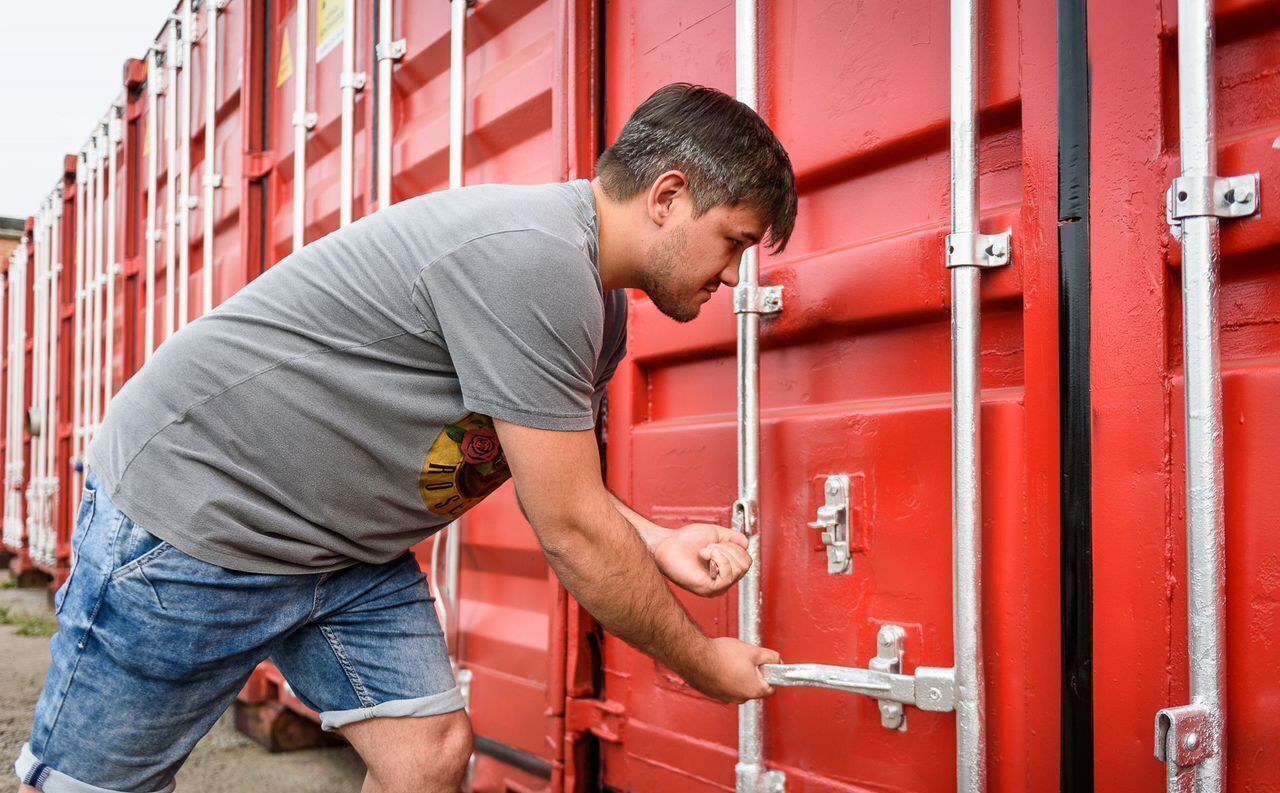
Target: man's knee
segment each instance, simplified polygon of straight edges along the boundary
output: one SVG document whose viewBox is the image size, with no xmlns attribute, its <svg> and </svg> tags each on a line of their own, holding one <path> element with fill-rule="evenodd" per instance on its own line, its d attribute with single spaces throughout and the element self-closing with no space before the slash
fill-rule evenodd
<svg viewBox="0 0 1280 793">
<path fill-rule="evenodd" d="M 349 725 L 341 730 L 365 761 L 374 789 L 382 793 L 434 793 L 458 790 L 462 785 L 473 749 L 473 736 L 470 722 L 464 710 L 429 718 L 381 718 Z"/>
<path fill-rule="evenodd" d="M 459 711 L 461 718 L 451 719 L 440 737 L 439 754 L 435 756 L 444 768 L 451 769 L 456 777 L 456 781 L 460 784 L 466 771 L 471 756 L 474 750 L 474 736 L 470 722 L 463 711 Z M 430 762 L 433 756 L 430 747 L 423 747 L 423 754 Z"/>
</svg>

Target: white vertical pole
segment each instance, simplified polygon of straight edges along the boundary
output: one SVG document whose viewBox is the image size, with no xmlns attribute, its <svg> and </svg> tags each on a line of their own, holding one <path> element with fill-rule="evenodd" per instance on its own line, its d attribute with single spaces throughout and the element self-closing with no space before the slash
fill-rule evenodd
<svg viewBox="0 0 1280 793">
<path fill-rule="evenodd" d="M 192 64 L 196 19 L 192 11 L 193 0 L 185 0 L 183 11 L 183 36 L 182 83 L 179 96 L 182 130 L 180 135 L 181 147 L 180 171 L 181 189 L 179 199 L 178 286 L 178 328 L 185 327 L 189 319 L 190 231 L 194 197 L 191 191 L 192 82 Z"/>
<path fill-rule="evenodd" d="M 103 298 L 102 288 L 105 282 L 106 259 L 105 238 L 106 203 L 105 186 L 105 174 L 109 168 L 110 148 L 107 142 L 106 125 L 102 123 L 95 137 L 96 159 L 95 173 L 94 234 L 95 252 L 91 274 L 91 293 L 92 297 L 90 338 L 89 377 L 90 387 L 85 450 L 96 429 L 101 410 Z"/>
<path fill-rule="evenodd" d="M 393 63 L 403 55 L 403 41 L 393 41 L 393 0 L 379 0 L 379 24 L 377 52 L 378 67 L 377 158 L 377 194 L 379 208 L 385 208 L 392 203 L 393 144 L 394 140 L 392 125 L 392 69 Z"/>
<path fill-rule="evenodd" d="M 146 249 L 146 274 L 144 319 L 145 323 L 144 336 L 145 359 L 149 360 L 155 347 L 155 311 L 157 252 L 160 231 L 157 225 L 158 149 L 158 95 L 164 91 L 164 77 L 158 66 L 158 48 L 154 45 L 148 50 L 147 63 L 147 124 L 146 133 L 148 183 L 147 190 L 147 223 L 145 235 Z"/>
<path fill-rule="evenodd" d="M 165 104 L 166 168 L 167 175 L 165 248 L 166 256 L 166 272 L 165 339 L 176 331 L 176 296 L 175 285 L 178 277 L 176 273 L 178 239 L 176 229 L 178 219 L 177 208 L 177 95 L 179 91 L 178 70 L 183 64 L 182 36 L 188 33 L 182 29 L 180 20 L 176 15 L 170 17 L 169 49 L 167 59 L 168 68 L 167 93 Z"/>
<path fill-rule="evenodd" d="M 48 219 L 48 203 L 47 198 L 37 213 L 33 230 L 32 294 L 33 322 L 31 415 L 43 425 L 43 400 L 44 320 L 46 308 L 45 257 L 47 253 L 46 226 Z M 46 534 L 41 519 L 40 500 L 41 476 L 43 469 L 43 434 L 39 438 L 33 434 L 31 442 L 29 467 L 31 474 L 26 484 L 25 498 L 28 511 L 28 543 L 31 555 L 37 563 L 46 563 Z"/>
<path fill-rule="evenodd" d="M 215 226 L 214 201 L 215 189 L 221 186 L 221 177 L 216 168 L 217 79 L 218 75 L 218 14 L 226 0 L 205 0 L 207 9 L 205 42 L 206 56 L 205 95 L 204 166 L 203 186 L 204 192 L 203 220 L 202 315 L 212 310 L 214 303 L 214 240 Z"/>
<path fill-rule="evenodd" d="M 355 72 L 355 31 L 356 17 L 355 12 L 356 0 L 343 0 L 344 32 L 340 85 L 342 96 L 340 174 L 340 226 L 348 225 L 353 220 L 354 186 L 354 144 L 355 94 L 364 87 L 365 72 Z"/>
<path fill-rule="evenodd" d="M 56 502 L 60 488 L 59 473 L 56 466 L 59 422 L 58 399 L 60 307 L 60 274 L 62 270 L 61 223 L 64 205 L 62 188 L 60 184 L 54 194 L 52 239 L 50 245 L 51 271 L 49 275 L 50 293 L 49 344 L 47 402 L 48 408 L 44 441 L 46 445 L 46 515 L 50 521 L 52 516 L 51 505 Z M 52 551 L 56 557 L 56 535 Z"/>
<path fill-rule="evenodd" d="M 312 0 L 298 0 L 296 11 L 295 84 L 294 114 L 293 118 L 294 136 L 293 237 L 293 250 L 298 250 L 305 245 L 306 217 L 307 132 L 314 124 L 314 117 L 307 111 L 308 95 L 308 76 L 311 57 L 309 43 L 309 5 Z"/>
<path fill-rule="evenodd" d="M 113 107 L 108 128 L 107 153 L 108 203 L 107 220 L 107 256 L 105 262 L 105 350 L 101 410 L 97 419 L 99 424 L 114 393 L 114 354 L 116 303 L 116 280 L 122 271 L 118 247 L 117 232 L 118 208 L 123 190 L 121 173 L 116 153 L 118 144 L 122 139 L 123 97 L 120 103 Z"/>
<path fill-rule="evenodd" d="M 14 531 L 20 543 L 25 528 L 22 517 L 22 496 L 25 483 L 25 463 L 23 455 L 26 403 L 25 391 L 26 299 L 29 238 L 25 236 L 21 239 L 14 271 L 13 289 L 15 331 L 13 335 L 13 363 L 10 374 L 10 380 L 14 390 L 14 428 L 9 441 L 14 447 L 14 465 L 11 480 L 10 501 L 14 507 Z"/>
<path fill-rule="evenodd" d="M 73 287 L 74 304 L 73 321 L 73 388 L 72 433 L 71 440 L 73 465 L 80 460 L 82 434 L 85 320 L 85 284 L 86 260 L 90 249 L 88 224 L 91 218 L 88 208 L 90 197 L 87 192 L 90 185 L 88 148 L 81 150 L 77 165 L 76 218 L 76 244 Z M 70 492 L 75 492 L 80 479 L 73 471 L 69 485 Z"/>
<path fill-rule="evenodd" d="M 5 545 L 16 550 L 21 537 L 14 537 L 12 527 L 12 508 L 14 500 L 11 488 L 13 437 L 13 419 L 12 398 L 13 394 L 12 375 L 13 369 L 12 364 L 13 332 L 12 281 L 17 256 L 16 251 L 10 256 L 8 273 L 4 276 L 0 276 L 0 282 L 3 286 L 5 298 L 0 307 L 0 311 L 4 316 L 5 338 L 6 343 L 5 352 L 9 375 L 5 384 L 4 407 L 5 436 L 7 440 L 4 453 L 4 507 L 3 540 Z"/>
</svg>

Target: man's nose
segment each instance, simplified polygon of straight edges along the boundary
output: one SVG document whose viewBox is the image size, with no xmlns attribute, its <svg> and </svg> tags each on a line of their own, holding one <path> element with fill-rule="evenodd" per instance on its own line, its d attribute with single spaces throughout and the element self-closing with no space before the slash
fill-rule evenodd
<svg viewBox="0 0 1280 793">
<path fill-rule="evenodd" d="M 740 258 L 738 261 L 723 270 L 720 275 L 720 281 L 730 288 L 736 287 L 740 279 Z"/>
</svg>

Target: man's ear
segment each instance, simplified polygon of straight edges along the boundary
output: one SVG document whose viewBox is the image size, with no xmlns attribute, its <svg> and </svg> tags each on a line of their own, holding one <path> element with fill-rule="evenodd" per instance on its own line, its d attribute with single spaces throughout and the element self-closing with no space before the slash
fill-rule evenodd
<svg viewBox="0 0 1280 793">
<path fill-rule="evenodd" d="M 661 227 L 671 218 L 675 211 L 677 199 L 688 198 L 688 188 L 686 176 L 681 170 L 671 170 L 664 173 L 653 182 L 647 195 L 647 210 L 649 218 L 655 225 Z"/>
</svg>

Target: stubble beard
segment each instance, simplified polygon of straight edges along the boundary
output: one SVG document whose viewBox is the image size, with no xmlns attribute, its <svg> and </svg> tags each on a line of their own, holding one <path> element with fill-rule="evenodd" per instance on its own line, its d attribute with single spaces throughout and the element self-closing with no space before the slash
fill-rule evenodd
<svg viewBox="0 0 1280 793">
<path fill-rule="evenodd" d="M 674 231 L 669 239 L 656 246 L 650 255 L 650 263 L 644 272 L 640 287 L 663 314 L 678 322 L 688 323 L 700 314 L 701 303 L 696 301 L 696 294 L 692 296 L 682 294 L 678 288 L 677 270 L 683 265 L 687 243 L 687 233 L 683 224 Z"/>
</svg>

